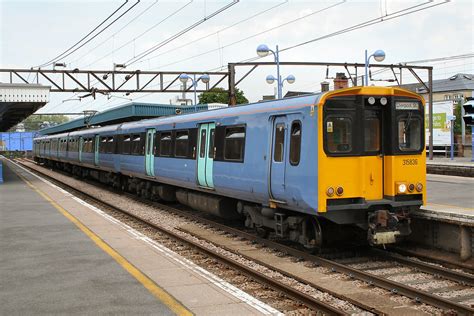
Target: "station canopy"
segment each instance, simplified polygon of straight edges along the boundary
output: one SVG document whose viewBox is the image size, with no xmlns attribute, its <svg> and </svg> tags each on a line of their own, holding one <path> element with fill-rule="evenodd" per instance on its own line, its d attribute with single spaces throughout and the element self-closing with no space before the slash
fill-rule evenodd
<svg viewBox="0 0 474 316">
<path fill-rule="evenodd" d="M 6 131 L 29 116 L 49 102 L 50 87 L 36 84 L 6 84 L 0 83 L 0 132 Z"/>
<path fill-rule="evenodd" d="M 132 102 L 127 104 L 93 114 L 86 113 L 83 117 L 58 125 L 40 130 L 39 133 L 43 135 L 48 135 L 77 130 L 87 128 L 87 126 L 102 126 L 140 120 L 149 118 L 153 118 L 180 114 L 191 113 L 195 111 L 194 106 L 184 105 L 178 105 Z M 205 111 L 224 107 L 228 106 L 225 104 L 199 104 L 195 107 L 197 111 Z"/>
</svg>

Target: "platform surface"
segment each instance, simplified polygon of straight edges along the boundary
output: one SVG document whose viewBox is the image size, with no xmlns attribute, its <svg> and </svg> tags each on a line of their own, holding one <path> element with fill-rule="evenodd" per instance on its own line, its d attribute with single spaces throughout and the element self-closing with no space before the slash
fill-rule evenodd
<svg viewBox="0 0 474 316">
<path fill-rule="evenodd" d="M 86 314 L 137 314 L 149 314 L 172 315 L 168 307 L 159 301 L 111 257 L 99 248 L 69 220 L 60 213 L 47 201 L 35 192 L 22 180 L 12 172 L 8 165 L 4 164 L 4 182 L 0 187 L 0 278 L 2 286 L 0 288 L 0 315 L 21 314 L 45 314 L 49 313 Z"/>
<path fill-rule="evenodd" d="M 242 315 L 277 314 L 278 312 L 267 305 L 241 292 L 215 276 L 197 273 L 198 269 L 191 263 L 156 244 L 124 224 L 106 218 L 99 210 L 93 211 L 93 207 L 44 181 L 15 165 L 3 160 L 5 182 L 0 187 L 0 295 L 0 315 L 26 314 L 125 314 L 168 315 L 172 314 L 221 315 L 227 314 Z M 143 279 L 133 274 L 122 264 L 101 248 L 58 209 L 58 207 L 68 212 L 146 278 L 153 284 L 146 287 Z M 44 198 L 52 200 L 55 206 Z"/>
<path fill-rule="evenodd" d="M 453 176 L 431 174 L 427 174 L 427 204 L 421 207 L 421 209 L 412 213 L 413 216 L 455 223 L 462 225 L 474 226 L 474 178 Z"/>
</svg>

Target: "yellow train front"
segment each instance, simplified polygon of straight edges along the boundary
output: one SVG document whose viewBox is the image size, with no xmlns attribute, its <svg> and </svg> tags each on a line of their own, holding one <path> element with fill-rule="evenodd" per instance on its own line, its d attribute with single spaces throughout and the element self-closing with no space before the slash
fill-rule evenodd
<svg viewBox="0 0 474 316">
<path fill-rule="evenodd" d="M 426 202 L 426 168 L 424 130 L 424 99 L 415 93 L 396 88 L 372 87 L 358 87 L 325 93 L 320 99 L 318 106 L 318 144 L 318 214 L 338 224 L 356 224 L 367 231 L 369 244 L 377 245 L 394 243 L 410 233 L 409 211 L 418 208 Z"/>
</svg>

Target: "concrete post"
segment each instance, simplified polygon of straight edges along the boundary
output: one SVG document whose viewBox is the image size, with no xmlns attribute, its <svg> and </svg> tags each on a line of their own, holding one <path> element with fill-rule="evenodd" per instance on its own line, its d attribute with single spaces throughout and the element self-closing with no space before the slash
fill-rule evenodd
<svg viewBox="0 0 474 316">
<path fill-rule="evenodd" d="M 470 259 L 472 255 L 472 243 L 471 228 L 466 226 L 460 226 L 460 259 L 464 261 Z"/>
</svg>

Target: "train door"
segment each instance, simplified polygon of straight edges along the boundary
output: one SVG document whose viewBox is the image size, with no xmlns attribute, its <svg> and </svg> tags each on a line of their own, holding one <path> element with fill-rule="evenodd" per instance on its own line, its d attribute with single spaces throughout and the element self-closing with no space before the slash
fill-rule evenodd
<svg viewBox="0 0 474 316">
<path fill-rule="evenodd" d="M 364 112 L 364 152 L 367 154 L 362 158 L 364 171 L 363 174 L 365 178 L 362 182 L 365 197 L 369 200 L 383 199 L 383 170 L 384 166 L 383 153 L 383 129 L 382 108 L 374 105 L 370 106 L 366 105 Z"/>
<path fill-rule="evenodd" d="M 279 116 L 274 118 L 272 126 L 272 140 L 270 166 L 270 195 L 273 200 L 282 201 L 284 202 L 285 194 L 285 180 L 286 162 L 285 155 L 286 157 L 287 127 L 287 116 Z"/>
<path fill-rule="evenodd" d="M 94 165 L 98 166 L 99 164 L 99 153 L 100 137 L 99 135 L 95 135 L 94 142 Z"/>
<path fill-rule="evenodd" d="M 146 135 L 145 146 L 145 167 L 146 175 L 151 176 L 155 176 L 154 171 L 154 142 L 156 131 L 155 129 L 147 129 Z"/>
<path fill-rule="evenodd" d="M 82 136 L 80 136 L 79 139 L 79 146 L 78 150 L 79 162 L 82 162 L 82 153 L 84 141 Z"/>
<path fill-rule="evenodd" d="M 214 149 L 214 145 L 215 123 L 206 123 L 200 125 L 199 130 L 199 134 L 197 158 L 197 176 L 198 184 L 203 187 L 210 188 L 214 188 L 213 181 L 213 169 Z"/>
</svg>

